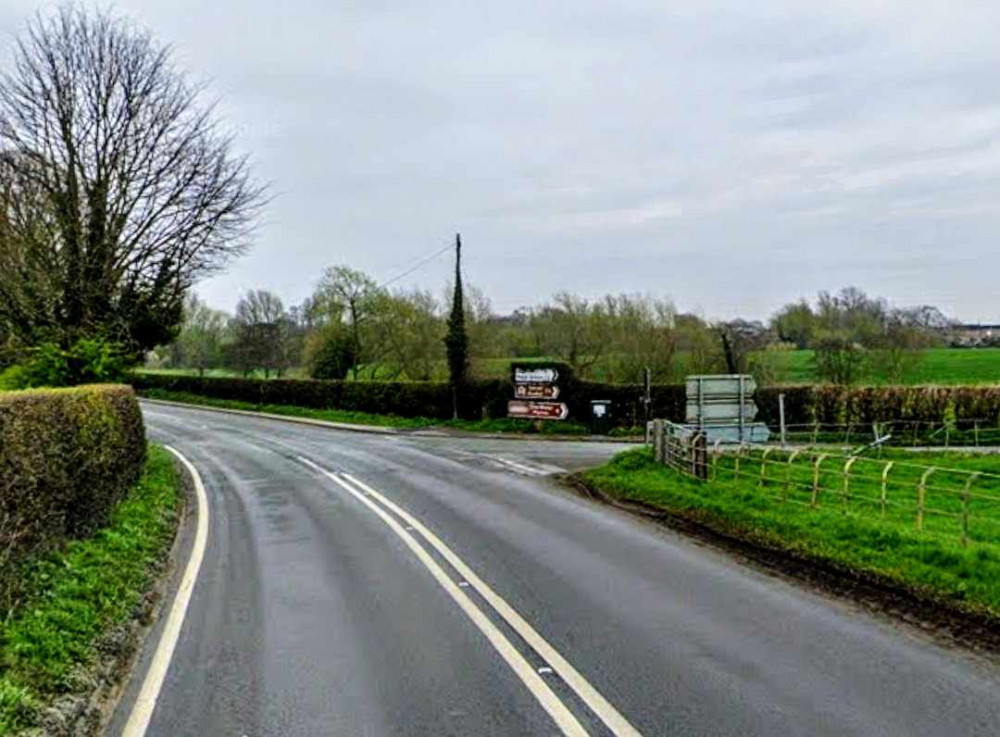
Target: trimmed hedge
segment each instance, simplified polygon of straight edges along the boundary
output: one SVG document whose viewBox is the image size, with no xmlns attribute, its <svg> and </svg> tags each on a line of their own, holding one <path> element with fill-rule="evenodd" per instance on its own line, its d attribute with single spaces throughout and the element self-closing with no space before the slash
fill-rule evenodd
<svg viewBox="0 0 1000 737">
<path fill-rule="evenodd" d="M 142 415 L 133 391 L 127 386 L 98 385 L 61 389 L 0 393 L 0 612 L 9 611 L 20 595 L 19 572 L 23 562 L 70 539 L 88 535 L 108 521 L 111 511 L 140 478 L 146 458 L 146 442 Z"/>
<path fill-rule="evenodd" d="M 845 387 L 830 385 L 785 385 L 757 389 L 758 419 L 774 427 L 778 426 L 778 393 L 785 393 L 786 418 L 789 425 L 866 423 L 895 420 L 939 423 L 952 418 L 983 420 L 1000 424 L 1000 386 L 950 387 L 925 386 Z M 450 386 L 442 382 L 352 382 L 276 379 L 270 380 L 139 374 L 132 381 L 137 391 L 154 388 L 186 392 L 214 398 L 239 400 L 262 404 L 284 404 L 320 409 L 339 409 L 407 417 L 450 418 L 453 410 Z M 560 400 L 568 403 L 571 419 L 586 422 L 590 417 L 591 400 L 612 400 L 614 425 L 622 426 L 640 425 L 644 421 L 643 386 L 578 381 L 561 369 Z M 470 381 L 460 398 L 460 415 L 466 419 L 506 417 L 506 404 L 514 396 L 511 380 Z M 685 387 L 680 384 L 653 385 L 651 416 L 683 422 L 685 411 Z"/>
<path fill-rule="evenodd" d="M 778 393 L 785 393 L 786 420 L 790 424 L 866 424 L 877 421 L 909 421 L 938 423 L 952 419 L 982 420 L 996 424 L 1000 422 L 1000 386 L 950 387 L 930 386 L 847 387 L 831 385 L 793 385 L 769 387 L 758 390 L 756 400 L 760 409 L 758 419 L 774 426 L 778 424 Z"/>
<path fill-rule="evenodd" d="M 443 420 L 452 418 L 452 397 L 450 385 L 443 382 L 368 382 L 272 379 L 268 380 L 149 374 L 135 374 L 132 384 L 139 393 L 152 388 L 190 393 L 213 398 L 245 401 L 257 404 L 282 404 L 318 409 L 336 409 L 408 417 L 424 417 Z M 610 399 L 613 403 L 613 418 L 616 424 L 626 426 L 641 423 L 644 418 L 642 401 L 643 387 L 639 385 L 618 385 L 576 381 L 567 371 L 560 376 L 561 401 L 568 403 L 571 418 L 585 422 L 591 415 L 590 402 L 596 399 Z M 472 420 L 507 416 L 507 402 L 513 398 L 513 386 L 511 380 L 470 381 L 462 392 L 459 403 L 461 417 Z M 684 417 L 684 387 L 680 385 L 658 385 L 653 387 L 653 416 Z"/>
</svg>

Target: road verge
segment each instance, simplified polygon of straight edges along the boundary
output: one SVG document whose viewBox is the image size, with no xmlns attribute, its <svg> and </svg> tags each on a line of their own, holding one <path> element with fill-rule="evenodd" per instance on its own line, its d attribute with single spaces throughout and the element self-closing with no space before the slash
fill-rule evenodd
<svg viewBox="0 0 1000 737">
<path fill-rule="evenodd" d="M 183 505 L 182 481 L 169 455 L 162 449 L 151 445 L 143 478 L 114 510 L 108 524 L 89 537 L 73 541 L 27 566 L 31 594 L 0 626 L 0 656 L 4 668 L 0 681 L 0 734 L 12 734 L 85 735 L 98 733 L 118 696 L 142 640 L 155 616 L 160 604 Z"/>
<path fill-rule="evenodd" d="M 858 520 L 837 520 L 832 512 L 828 518 L 811 509 L 812 519 L 781 522 L 784 509 L 772 510 L 751 494 L 731 494 L 732 490 L 711 490 L 705 485 L 677 477 L 668 469 L 654 464 L 645 449 L 621 454 L 605 466 L 565 477 L 578 493 L 665 526 L 730 553 L 743 562 L 856 603 L 868 611 L 902 621 L 930 635 L 977 650 L 1000 653 L 1000 616 L 992 598 L 1000 593 L 1000 581 L 992 592 L 963 587 L 960 577 L 943 569 L 956 561 L 946 553 L 929 547 L 915 550 L 925 561 L 918 575 L 907 569 L 907 559 L 892 556 L 893 534 L 868 529 L 863 520 L 856 536 L 844 535 L 846 524 L 858 529 Z M 992 554 L 986 553 L 980 562 L 986 569 L 993 565 Z"/>
</svg>

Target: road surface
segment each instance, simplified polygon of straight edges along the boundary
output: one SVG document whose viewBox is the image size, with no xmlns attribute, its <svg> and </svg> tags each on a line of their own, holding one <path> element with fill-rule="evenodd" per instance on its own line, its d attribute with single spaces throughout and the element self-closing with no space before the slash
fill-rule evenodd
<svg viewBox="0 0 1000 737">
<path fill-rule="evenodd" d="M 556 735 L 995 735 L 1000 733 L 1000 678 L 994 665 L 960 651 L 951 651 L 854 608 L 742 566 L 720 553 L 660 528 L 582 499 L 560 488 L 549 475 L 602 462 L 621 448 L 606 444 L 366 435 L 182 408 L 147 405 L 144 409 L 150 436 L 183 452 L 202 474 L 209 501 L 209 537 L 202 567 L 147 735 L 201 735 Z M 150 657 L 147 651 L 113 720 L 109 734 L 121 733 Z"/>
</svg>

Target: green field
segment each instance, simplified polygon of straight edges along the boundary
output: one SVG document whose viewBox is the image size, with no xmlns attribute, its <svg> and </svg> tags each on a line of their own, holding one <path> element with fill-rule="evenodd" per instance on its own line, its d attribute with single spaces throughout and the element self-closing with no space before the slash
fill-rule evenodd
<svg viewBox="0 0 1000 737">
<path fill-rule="evenodd" d="M 622 454 L 608 464 L 583 475 L 584 481 L 614 497 L 645 502 L 728 535 L 835 563 L 847 571 L 862 571 L 888 579 L 929 596 L 1000 617 L 1000 457 L 939 453 L 918 455 L 899 450 L 886 452 L 882 459 L 857 461 L 845 494 L 842 462 L 829 460 L 821 467 L 820 492 L 812 507 L 814 459 L 804 457 L 788 471 L 787 463 L 770 464 L 762 482 L 759 460 L 742 459 L 739 474 L 734 471 L 735 457 L 724 455 L 713 481 L 703 482 L 654 462 L 648 448 Z M 922 529 L 918 529 L 919 481 L 929 465 L 984 473 L 973 485 L 969 497 L 969 543 L 962 545 L 962 490 L 967 476 L 959 471 L 938 470 L 926 480 Z M 890 459 L 896 462 L 890 473 L 884 514 L 881 502 L 881 472 Z"/>
<path fill-rule="evenodd" d="M 947 348 L 926 349 L 904 372 L 902 383 L 910 385 L 934 384 L 943 385 L 967 385 L 1000 383 L 1000 348 L 965 349 Z M 771 353 L 776 376 L 779 381 L 791 383 L 812 383 L 817 381 L 811 350 L 786 351 Z M 870 384 L 888 384 L 887 375 L 870 369 L 864 374 L 861 383 Z"/>
</svg>

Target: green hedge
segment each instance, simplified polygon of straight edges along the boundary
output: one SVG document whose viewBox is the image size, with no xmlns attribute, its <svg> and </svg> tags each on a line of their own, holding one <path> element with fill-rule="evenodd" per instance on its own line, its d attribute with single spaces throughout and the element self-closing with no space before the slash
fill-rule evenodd
<svg viewBox="0 0 1000 737">
<path fill-rule="evenodd" d="M 133 391 L 127 386 L 96 385 L 77 388 L 0 393 L 0 612 L 9 611 L 19 597 L 19 566 L 24 560 L 73 538 L 85 536 L 106 523 L 113 508 L 136 483 L 142 472 L 146 456 L 146 441 L 141 413 Z"/>
<path fill-rule="evenodd" d="M 790 424 L 866 424 L 877 421 L 903 421 L 937 423 L 953 419 L 982 420 L 996 424 L 1000 421 L 1000 386 L 949 387 L 931 386 L 847 387 L 830 385 L 792 385 L 769 387 L 758 390 L 756 400 L 760 409 L 758 419 L 774 426 L 778 424 L 778 394 L 785 393 L 786 420 Z"/>
<path fill-rule="evenodd" d="M 363 382 L 275 379 L 270 380 L 147 374 L 135 374 L 133 385 L 140 394 L 147 389 L 159 389 L 189 393 L 219 399 L 238 400 L 261 404 L 291 405 L 319 409 L 334 409 L 400 416 L 448 419 L 452 417 L 452 395 L 450 385 L 442 382 Z M 571 419 L 586 421 L 590 416 L 590 401 L 597 399 L 609 399 L 614 403 L 613 416 L 615 424 L 626 426 L 641 423 L 644 417 L 642 401 L 643 388 L 638 385 L 618 385 L 575 381 L 570 374 L 561 372 L 559 383 L 562 394 L 559 399 L 569 405 Z M 513 398 L 512 381 L 496 379 L 470 382 L 463 391 L 459 401 L 461 417 L 472 420 L 505 417 L 509 400 Z M 684 410 L 684 388 L 680 385 L 659 385 L 653 387 L 653 416 L 682 418 Z"/>
</svg>

